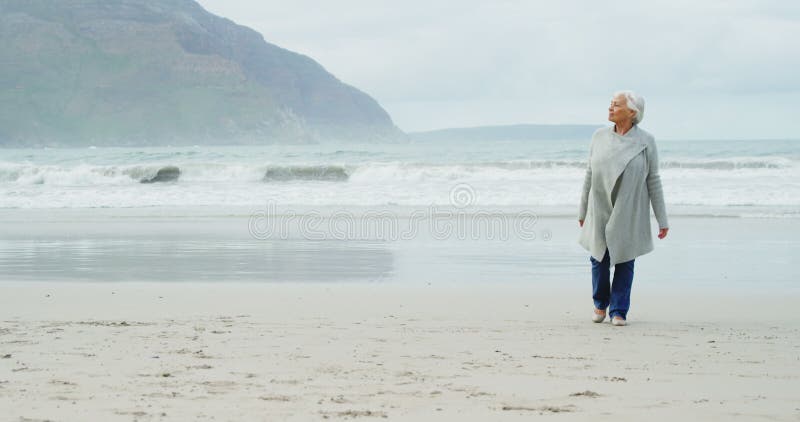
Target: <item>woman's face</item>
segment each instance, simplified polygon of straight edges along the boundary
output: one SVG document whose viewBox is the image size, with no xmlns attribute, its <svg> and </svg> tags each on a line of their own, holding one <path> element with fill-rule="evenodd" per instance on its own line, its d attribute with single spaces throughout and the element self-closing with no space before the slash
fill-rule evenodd
<svg viewBox="0 0 800 422">
<path fill-rule="evenodd" d="M 620 95 L 613 97 L 608 110 L 608 120 L 615 123 L 619 123 L 627 121 L 632 121 L 635 114 L 635 112 L 627 107 L 627 101 L 624 95 Z"/>
</svg>

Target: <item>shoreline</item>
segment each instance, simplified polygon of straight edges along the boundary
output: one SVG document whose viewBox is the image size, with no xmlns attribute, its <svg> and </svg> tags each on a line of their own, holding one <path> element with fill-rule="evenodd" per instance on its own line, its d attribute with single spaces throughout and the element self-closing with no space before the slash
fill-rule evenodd
<svg viewBox="0 0 800 422">
<path fill-rule="evenodd" d="M 46 219 L 56 213 L 58 217 L 79 219 L 96 217 L 117 218 L 131 218 L 144 217 L 156 219 L 163 218 L 191 217 L 196 218 L 218 218 L 223 217 L 236 218 L 249 217 L 254 213 L 268 211 L 268 200 L 260 204 L 246 205 L 211 205 L 181 206 L 163 205 L 132 207 L 80 207 L 38 208 L 0 207 L 0 214 L 15 221 L 27 221 L 33 218 Z M 478 213 L 487 213 L 494 215 L 514 216 L 522 212 L 528 212 L 543 218 L 577 219 L 577 205 L 488 205 L 474 204 L 464 208 L 455 207 L 450 204 L 430 204 L 408 205 L 385 204 L 363 205 L 328 205 L 274 204 L 279 216 L 287 213 L 314 214 L 327 217 L 343 212 L 351 213 L 355 216 L 362 216 L 366 213 L 377 212 L 389 212 L 400 218 L 406 219 L 414 212 L 453 212 L 471 215 Z M 800 210 L 792 206 L 764 206 L 754 205 L 730 206 L 680 205 L 668 204 L 667 209 L 670 216 L 690 218 L 771 219 L 800 219 Z"/>
<path fill-rule="evenodd" d="M 265 219 L 263 228 L 289 228 L 261 238 L 262 232 L 253 232 L 247 216 L 188 217 L 136 215 L 125 216 L 112 209 L 109 213 L 89 213 L 73 219 L 73 213 L 6 213 L 0 221 L 0 280 L 34 281 L 205 282 L 348 282 L 412 284 L 430 282 L 466 285 L 485 283 L 541 285 L 545 282 L 580 285 L 590 279 L 588 253 L 577 242 L 581 228 L 573 218 L 538 218 L 533 225 L 519 226 L 520 219 L 476 219 L 475 226 L 455 217 L 437 220 L 435 228 L 430 221 L 402 221 L 395 227 L 363 218 L 339 220 L 320 218 L 311 238 L 296 218 L 284 226 L 280 218 Z M 655 250 L 636 259 L 635 283 L 690 289 L 698 288 L 755 292 L 762 290 L 776 293 L 799 288 L 794 263 L 800 251 L 800 219 L 698 218 L 671 216 L 669 237 L 653 240 Z M 353 222 L 345 232 L 340 223 Z M 499 222 L 500 226 L 485 224 Z"/>
</svg>

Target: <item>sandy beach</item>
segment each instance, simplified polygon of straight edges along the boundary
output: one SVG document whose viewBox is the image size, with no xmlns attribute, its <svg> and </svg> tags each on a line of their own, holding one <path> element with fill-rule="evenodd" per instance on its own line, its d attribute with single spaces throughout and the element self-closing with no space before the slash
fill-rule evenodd
<svg viewBox="0 0 800 422">
<path fill-rule="evenodd" d="M 699 289 L 677 291 L 649 284 L 634 290 L 633 305 L 627 328 L 590 322 L 591 304 L 586 289 L 507 284 L 491 285 L 340 283 L 66 283 L 6 282 L 0 288 L 0 406 L 5 421 L 158 420 L 457 420 L 461 421 L 528 420 L 534 417 L 572 420 L 799 420 L 800 412 L 800 322 L 796 321 L 798 293 L 721 292 Z"/>
<path fill-rule="evenodd" d="M 332 421 L 489 422 L 544 420 L 589 422 L 800 421 L 800 133 L 795 122 L 800 111 L 800 10 L 800 1 L 693 2 L 689 8 L 669 2 L 264 2 L 240 0 L 0 1 L 0 422 Z M 625 321 L 596 323 L 595 304 Z"/>
<path fill-rule="evenodd" d="M 528 420 L 541 417 L 562 420 L 800 420 L 800 324 L 797 307 L 800 297 L 794 270 L 800 219 L 674 216 L 674 232 L 653 253 L 637 259 L 628 327 L 593 323 L 588 254 L 576 244 L 577 224 L 571 216 L 543 216 L 536 229 L 543 236 L 534 240 L 432 239 L 424 233 L 405 241 L 279 239 L 255 240 L 247 230 L 248 213 L 185 209 L 178 210 L 98 209 L 90 210 L 4 210 L 0 230 L 0 421 L 158 421 L 162 420 L 269 421 L 345 420 L 460 421 Z"/>
</svg>

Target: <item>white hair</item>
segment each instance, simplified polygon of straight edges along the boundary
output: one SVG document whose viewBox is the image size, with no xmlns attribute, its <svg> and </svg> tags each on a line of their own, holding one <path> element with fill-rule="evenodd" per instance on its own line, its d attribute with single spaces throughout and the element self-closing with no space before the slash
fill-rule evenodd
<svg viewBox="0 0 800 422">
<path fill-rule="evenodd" d="M 644 116 L 645 106 L 645 101 L 643 97 L 633 91 L 627 90 L 623 90 L 614 93 L 613 97 L 622 96 L 626 99 L 627 107 L 635 112 L 633 119 L 633 124 L 636 125 L 642 121 Z"/>
</svg>

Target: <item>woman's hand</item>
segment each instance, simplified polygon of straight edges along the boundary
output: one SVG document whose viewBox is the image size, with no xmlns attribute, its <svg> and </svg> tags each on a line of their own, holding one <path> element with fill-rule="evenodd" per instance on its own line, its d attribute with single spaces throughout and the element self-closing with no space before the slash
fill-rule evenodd
<svg viewBox="0 0 800 422">
<path fill-rule="evenodd" d="M 658 238 L 661 239 L 665 238 L 667 235 L 669 228 L 661 228 L 659 231 Z"/>
<path fill-rule="evenodd" d="M 584 220 L 578 220 L 581 227 L 583 226 Z"/>
</svg>

